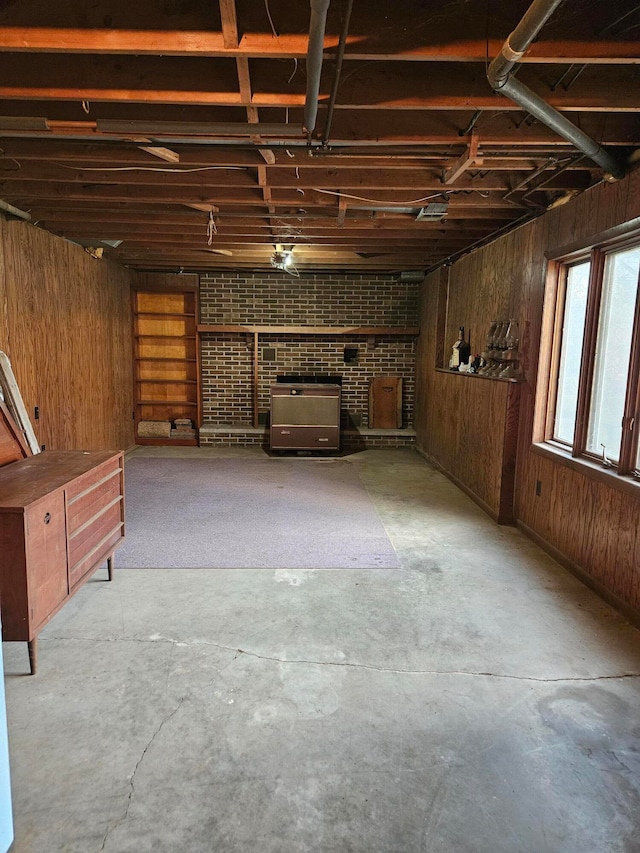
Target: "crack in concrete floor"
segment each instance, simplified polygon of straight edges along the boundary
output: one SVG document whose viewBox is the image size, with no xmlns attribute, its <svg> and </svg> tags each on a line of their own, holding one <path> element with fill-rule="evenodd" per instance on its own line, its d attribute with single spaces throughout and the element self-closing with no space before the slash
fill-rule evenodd
<svg viewBox="0 0 640 853">
<path fill-rule="evenodd" d="M 187 696 L 182 696 L 176 706 L 162 720 L 152 735 L 142 751 L 129 780 L 130 788 L 124 813 L 112 826 L 108 827 L 102 842 L 100 849 L 101 853 L 105 850 L 106 845 L 109 838 L 120 826 L 126 822 L 131 806 L 133 796 L 135 792 L 135 777 L 148 751 L 166 724 L 173 718 L 180 708 Z"/>
<path fill-rule="evenodd" d="M 240 654 L 259 659 L 282 664 L 342 667 L 367 670 L 381 673 L 415 675 L 457 675 L 473 677 L 483 677 L 543 683 L 587 682 L 640 678 L 640 673 L 621 673 L 605 675 L 583 676 L 569 676 L 548 678 L 482 671 L 423 669 L 401 669 L 347 661 L 334 661 L 284 658 L 262 654 L 237 647 L 206 641 L 185 641 L 162 637 L 155 639 L 127 638 L 107 638 L 97 639 L 59 636 L 55 637 L 49 636 L 40 640 L 82 642 L 87 642 L 96 644 L 121 642 L 150 644 L 157 643 L 171 643 L 174 647 L 205 646 L 235 653 L 234 661 Z"/>
</svg>

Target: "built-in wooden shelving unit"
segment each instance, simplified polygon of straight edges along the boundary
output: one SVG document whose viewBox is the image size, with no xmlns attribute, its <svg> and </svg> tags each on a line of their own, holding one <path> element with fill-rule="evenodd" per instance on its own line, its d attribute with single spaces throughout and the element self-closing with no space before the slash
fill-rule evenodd
<svg viewBox="0 0 640 853">
<path fill-rule="evenodd" d="M 135 289 L 133 297 L 134 345 L 134 387 L 136 442 L 140 444 L 156 444 L 197 445 L 197 438 L 175 436 L 160 438 L 140 435 L 138 428 L 141 421 L 173 421 L 177 418 L 189 418 L 197 429 L 200 422 L 199 363 L 199 349 L 197 342 L 198 295 L 196 286 L 189 286 L 184 289 L 169 288 Z"/>
</svg>

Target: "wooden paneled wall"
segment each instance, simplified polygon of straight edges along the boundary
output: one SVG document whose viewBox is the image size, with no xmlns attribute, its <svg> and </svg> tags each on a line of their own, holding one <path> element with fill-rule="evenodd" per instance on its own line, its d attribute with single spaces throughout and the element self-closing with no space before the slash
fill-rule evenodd
<svg viewBox="0 0 640 853">
<path fill-rule="evenodd" d="M 513 520 L 513 481 L 517 427 L 513 421 L 517 416 L 520 388 L 519 384 L 467 376 L 458 373 L 434 372 L 434 365 L 441 363 L 442 338 L 441 327 L 436 321 L 438 315 L 443 320 L 442 301 L 446 294 L 449 270 L 438 270 L 425 281 L 420 322 L 421 331 L 416 359 L 416 419 L 419 450 L 476 500 L 494 519 L 504 522 Z M 457 330 L 451 342 L 457 338 Z"/>
<path fill-rule="evenodd" d="M 125 449 L 133 444 L 132 344 L 131 335 L 130 272 L 117 264 L 92 258 L 80 247 L 54 236 L 27 223 L 0 218 L 0 347 L 10 358 L 29 414 L 33 417 L 35 405 L 39 407 L 40 419 L 32 421 L 39 441 L 49 449 Z"/>
<path fill-rule="evenodd" d="M 416 389 L 416 425 L 418 447 L 471 490 L 479 490 L 479 471 L 486 484 L 483 502 L 496 506 L 496 472 L 500 464 L 501 450 L 493 440 L 498 392 L 491 383 L 436 373 L 438 294 L 448 290 L 444 354 L 447 358 L 461 324 L 471 331 L 472 351 L 480 350 L 491 319 L 514 317 L 520 321 L 525 377 L 521 390 L 514 515 L 521 526 L 603 595 L 627 611 L 640 614 L 640 496 L 620 491 L 555 459 L 544 458 L 532 447 L 535 397 L 546 266 L 545 253 L 588 239 L 608 229 L 640 216 L 640 170 L 636 169 L 624 180 L 614 184 L 600 184 L 570 202 L 456 262 L 450 269 L 432 273 L 423 284 Z M 466 441 L 461 422 L 462 412 L 469 412 L 474 431 L 486 439 Z M 441 276 L 447 276 L 445 288 Z"/>
</svg>

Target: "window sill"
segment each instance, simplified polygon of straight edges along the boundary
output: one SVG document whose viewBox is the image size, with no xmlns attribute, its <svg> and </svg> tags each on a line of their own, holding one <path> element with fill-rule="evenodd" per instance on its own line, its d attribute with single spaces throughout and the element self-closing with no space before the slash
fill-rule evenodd
<svg viewBox="0 0 640 853">
<path fill-rule="evenodd" d="M 640 481 L 636 481 L 632 477 L 619 475 L 613 470 L 604 468 L 600 465 L 588 459 L 573 457 L 569 452 L 545 443 L 533 443 L 531 447 L 531 451 L 552 461 L 570 468 L 609 487 L 625 493 L 640 500 Z"/>
</svg>

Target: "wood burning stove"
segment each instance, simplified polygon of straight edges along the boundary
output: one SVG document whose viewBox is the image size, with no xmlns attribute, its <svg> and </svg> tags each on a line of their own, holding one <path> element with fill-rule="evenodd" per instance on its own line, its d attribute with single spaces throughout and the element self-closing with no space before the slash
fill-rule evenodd
<svg viewBox="0 0 640 853">
<path fill-rule="evenodd" d="M 270 445 L 272 449 L 323 450 L 340 450 L 340 412 L 341 388 L 339 384 L 326 384 L 306 382 L 279 382 L 271 387 Z"/>
</svg>

